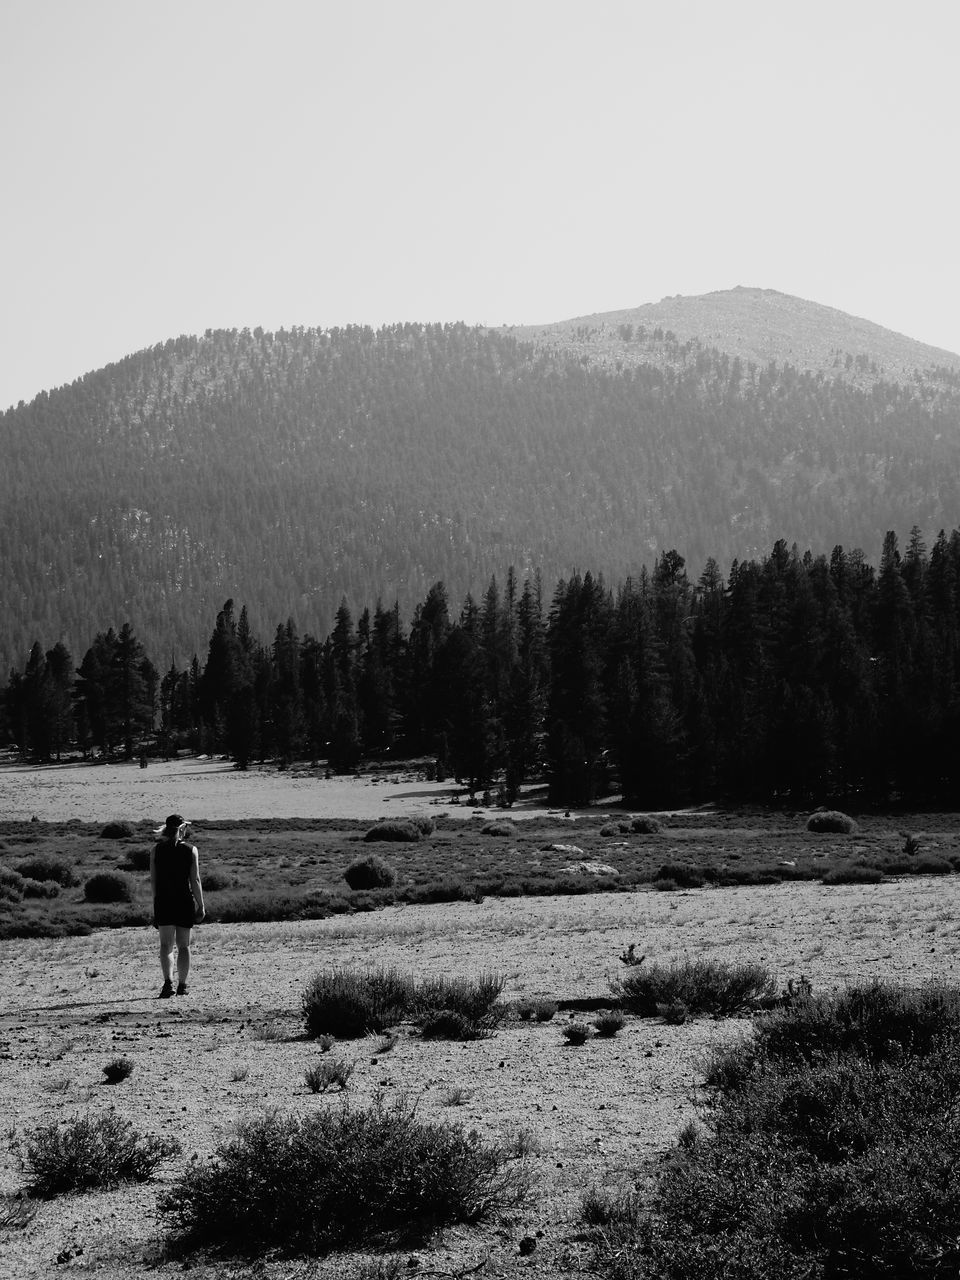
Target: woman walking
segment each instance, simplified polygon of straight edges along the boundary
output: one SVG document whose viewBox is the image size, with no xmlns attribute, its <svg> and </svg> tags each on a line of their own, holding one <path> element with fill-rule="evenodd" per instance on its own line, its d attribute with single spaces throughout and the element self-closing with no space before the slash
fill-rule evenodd
<svg viewBox="0 0 960 1280">
<path fill-rule="evenodd" d="M 184 841 L 189 825 L 180 814 L 172 814 L 167 818 L 151 856 L 150 867 L 154 924 L 159 930 L 160 943 L 159 948 L 163 985 L 159 994 L 160 998 L 169 998 L 175 993 L 172 983 L 173 947 L 177 948 L 177 995 L 187 995 L 191 955 L 190 948 L 192 925 L 201 922 L 205 914 L 197 848 Z"/>
</svg>

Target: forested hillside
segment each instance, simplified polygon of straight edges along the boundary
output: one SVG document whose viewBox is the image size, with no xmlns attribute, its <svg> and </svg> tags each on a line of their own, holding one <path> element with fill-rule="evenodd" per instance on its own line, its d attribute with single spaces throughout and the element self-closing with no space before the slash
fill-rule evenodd
<svg viewBox="0 0 960 1280">
<path fill-rule="evenodd" d="M 952 528 L 960 505 L 960 375 L 945 367 L 925 380 L 858 382 L 785 365 L 753 365 L 659 329 L 628 332 L 633 360 L 602 362 L 483 329 L 408 324 L 382 329 L 210 332 L 138 353 L 2 415 L 0 431 L 0 663 L 21 668 L 35 639 L 83 652 L 108 619 L 129 621 L 161 666 L 173 655 L 182 665 L 203 648 L 207 621 L 229 596 L 246 602 L 252 627 L 263 632 L 290 615 L 303 631 L 326 634 L 342 598 L 356 611 L 379 598 L 408 614 L 438 579 L 457 600 L 512 563 L 522 576 L 539 567 L 548 583 L 588 566 L 617 582 L 674 547 L 697 573 L 711 555 L 720 563 L 761 554 L 778 538 L 805 546 L 879 547 L 888 528 Z"/>
</svg>

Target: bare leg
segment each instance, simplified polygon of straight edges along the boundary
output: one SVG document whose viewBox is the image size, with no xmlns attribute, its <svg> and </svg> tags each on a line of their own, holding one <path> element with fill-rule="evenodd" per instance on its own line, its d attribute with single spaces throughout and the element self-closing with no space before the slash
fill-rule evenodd
<svg viewBox="0 0 960 1280">
<path fill-rule="evenodd" d="M 186 984 L 190 969 L 191 957 L 190 945 L 191 941 L 191 928 L 176 926 L 177 964 L 178 979 L 180 983 Z"/>
<path fill-rule="evenodd" d="M 172 974 L 172 953 L 177 930 L 175 926 L 161 925 L 159 929 L 159 952 L 162 975 L 165 983 L 171 982 Z"/>
</svg>

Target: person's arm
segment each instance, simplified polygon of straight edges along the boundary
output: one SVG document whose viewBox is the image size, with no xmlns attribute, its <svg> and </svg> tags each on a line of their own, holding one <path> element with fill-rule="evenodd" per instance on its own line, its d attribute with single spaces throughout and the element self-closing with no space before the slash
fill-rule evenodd
<svg viewBox="0 0 960 1280">
<path fill-rule="evenodd" d="M 190 886 L 197 912 L 197 918 L 198 922 L 204 918 L 205 914 L 202 886 L 199 871 L 199 862 L 198 851 L 196 847 L 192 847 L 192 854 L 190 876 Z"/>
</svg>

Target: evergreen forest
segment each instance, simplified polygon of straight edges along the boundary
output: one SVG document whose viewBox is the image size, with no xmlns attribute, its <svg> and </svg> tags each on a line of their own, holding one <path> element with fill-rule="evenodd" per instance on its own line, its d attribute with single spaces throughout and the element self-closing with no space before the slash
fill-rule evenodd
<svg viewBox="0 0 960 1280">
<path fill-rule="evenodd" d="M 429 591 L 439 581 L 456 603 L 512 563 L 520 580 L 564 581 L 566 594 L 599 591 L 599 580 L 625 584 L 610 605 L 618 618 L 645 598 L 641 570 L 674 549 L 689 565 L 733 564 L 726 594 L 736 596 L 744 564 L 760 563 L 777 538 L 803 546 L 880 547 L 886 530 L 953 528 L 960 508 L 960 376 L 952 366 L 889 378 L 867 355 L 835 352 L 825 368 L 748 361 L 662 328 L 628 323 L 599 343 L 586 330 L 561 350 L 503 331 L 452 325 L 401 324 L 383 328 L 210 331 L 140 352 L 0 414 L 0 671 L 23 670 L 35 639 L 81 653 L 102 619 L 125 619 L 163 667 L 187 665 L 226 598 L 245 602 L 250 633 L 265 634 L 287 615 L 314 637 L 344 628 L 339 602 L 345 598 L 357 626 L 377 598 L 398 603 L 415 650 Z M 692 706 L 680 672 L 671 668 L 672 700 L 686 736 Z M 743 774 L 745 754 L 739 749 L 721 763 L 724 780 Z M 473 623 L 456 615 L 454 644 L 470 645 Z M 694 792 L 705 783 L 690 755 L 684 776 Z M 756 300 L 738 295 L 737 324 Z M 689 609 L 705 607 L 694 584 Z"/>
<path fill-rule="evenodd" d="M 27 759 L 46 763 L 78 751 L 90 759 L 192 750 L 228 753 L 239 770 L 261 761 L 324 761 L 333 772 L 351 772 L 366 762 L 427 756 L 434 777 L 457 777 L 472 791 L 488 787 L 509 807 L 525 783 L 546 778 L 553 804 L 585 806 L 615 792 L 631 807 L 650 809 L 708 801 L 805 805 L 955 807 L 960 778 L 960 532 L 940 532 L 930 548 L 915 525 L 902 548 L 894 531 L 885 535 L 877 568 L 858 550 L 813 555 L 779 539 L 763 557 L 733 560 L 725 577 L 712 557 L 695 579 L 675 549 L 612 587 L 598 571 L 562 576 L 548 595 L 540 572 L 491 577 L 482 595 L 455 604 L 439 580 L 406 616 L 397 602 L 353 612 L 343 598 L 327 636 L 299 632 L 292 617 L 261 637 L 244 606 L 228 600 L 212 619 L 204 657 L 158 670 L 130 622 L 97 633 L 77 666 L 64 642 L 34 643 L 25 664 L 13 669 L 2 696 L 3 734 Z"/>
</svg>

